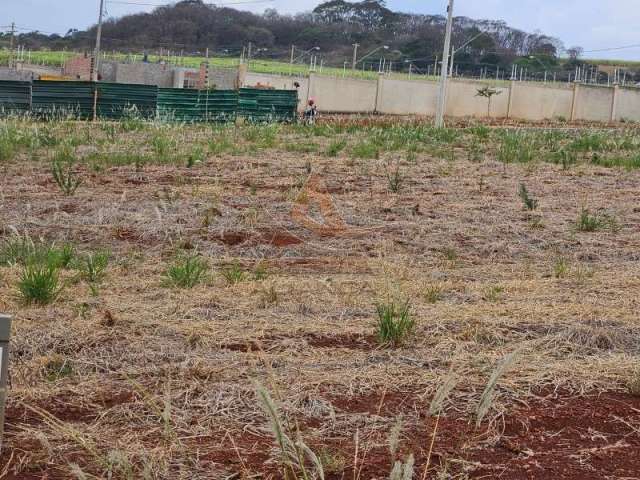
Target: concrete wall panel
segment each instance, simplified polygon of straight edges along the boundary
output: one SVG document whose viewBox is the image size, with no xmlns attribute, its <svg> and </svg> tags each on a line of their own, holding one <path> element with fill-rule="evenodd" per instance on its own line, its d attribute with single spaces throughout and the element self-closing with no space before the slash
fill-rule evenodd
<svg viewBox="0 0 640 480">
<path fill-rule="evenodd" d="M 173 69 L 170 65 L 143 63 L 137 63 L 127 64 L 121 63 L 117 65 L 116 74 L 116 82 L 120 83 L 137 84 L 156 85 L 159 87 L 173 87 L 174 83 L 174 74 Z"/>
<path fill-rule="evenodd" d="M 536 85 L 529 83 L 513 82 L 512 97 L 512 103 L 510 115 L 513 118 L 536 121 L 561 117 L 568 120 L 570 118 L 573 98 L 573 88 L 570 86 L 565 87 Z"/>
<path fill-rule="evenodd" d="M 610 121 L 611 110 L 613 98 L 613 88 L 591 86 L 587 86 L 580 84 L 578 88 L 578 92 L 576 97 L 575 114 L 575 120 L 599 121 L 604 122 Z"/>
<path fill-rule="evenodd" d="M 408 114 L 427 115 L 435 115 L 439 90 L 437 83 L 433 82 L 402 80 L 397 80 L 385 78 L 381 78 L 379 86 L 377 109 L 379 113 L 404 115 Z"/>
<path fill-rule="evenodd" d="M 447 96 L 447 102 L 446 115 L 456 117 L 472 116 L 475 117 L 487 117 L 487 98 L 477 96 L 478 90 L 488 85 L 486 83 L 452 80 L 449 84 Z M 501 93 L 493 96 L 491 103 L 491 117 L 506 117 L 508 108 L 509 94 L 509 88 L 501 87 L 493 87 Z"/>
<path fill-rule="evenodd" d="M 620 88 L 618 91 L 616 114 L 616 120 L 623 120 L 640 121 L 640 89 L 636 88 Z"/>
<path fill-rule="evenodd" d="M 327 77 L 312 75 L 309 91 L 309 97 L 316 100 L 319 110 L 325 112 L 356 113 L 363 113 L 375 111 L 377 92 L 377 81 L 363 80 L 347 78 L 331 77 Z"/>
</svg>

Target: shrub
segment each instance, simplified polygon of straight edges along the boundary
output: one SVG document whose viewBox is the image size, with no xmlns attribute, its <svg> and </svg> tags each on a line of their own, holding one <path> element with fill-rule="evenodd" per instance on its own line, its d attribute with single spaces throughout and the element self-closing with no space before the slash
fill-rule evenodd
<svg viewBox="0 0 640 480">
<path fill-rule="evenodd" d="M 16 149 L 14 144 L 9 136 L 4 134 L 0 134 L 0 161 L 7 161 L 12 159 L 15 154 Z"/>
<path fill-rule="evenodd" d="M 223 269 L 222 274 L 225 279 L 229 285 L 233 285 L 241 282 L 245 280 L 246 275 L 242 270 L 239 263 L 235 262 L 232 266 Z"/>
<path fill-rule="evenodd" d="M 205 158 L 205 153 L 202 147 L 196 145 L 188 155 L 186 164 L 187 168 L 191 168 L 197 164 L 203 162 Z"/>
<path fill-rule="evenodd" d="M 0 247 L 0 265 L 22 264 L 23 265 L 38 263 L 48 265 L 55 269 L 68 267 L 74 257 L 75 253 L 74 247 L 69 244 L 64 244 L 60 246 L 48 245 L 41 242 L 35 242 L 27 236 L 20 236 L 16 235 L 4 241 Z"/>
<path fill-rule="evenodd" d="M 529 193 L 524 183 L 521 183 L 519 187 L 518 194 L 527 210 L 533 210 L 537 209 L 538 201 L 529 196 Z"/>
<path fill-rule="evenodd" d="M 399 192 L 404 181 L 404 177 L 400 171 L 400 167 L 399 163 L 396 163 L 395 168 L 390 169 L 387 165 L 386 173 L 388 185 L 388 189 L 393 193 L 399 193 Z"/>
<path fill-rule="evenodd" d="M 554 276 L 557 278 L 564 278 L 568 274 L 569 268 L 569 263 L 565 257 L 560 257 L 555 261 L 554 268 Z"/>
<path fill-rule="evenodd" d="M 408 302 L 398 305 L 394 302 L 380 304 L 376 304 L 377 316 L 377 321 L 375 334 L 378 340 L 381 344 L 394 347 L 402 345 L 414 332 L 416 325 L 409 312 L 410 306 Z"/>
<path fill-rule="evenodd" d="M 618 231 L 620 227 L 616 219 L 608 215 L 603 215 L 591 214 L 589 210 L 583 207 L 576 222 L 576 229 L 581 232 L 595 232 L 593 231 L 608 229 L 614 232 Z"/>
<path fill-rule="evenodd" d="M 80 272 L 83 278 L 88 282 L 93 283 L 101 281 L 105 274 L 110 255 L 108 251 L 100 251 L 102 252 L 90 253 L 80 258 L 76 265 L 76 267 Z"/>
<path fill-rule="evenodd" d="M 427 303 L 434 304 L 440 300 L 442 296 L 443 289 L 441 285 L 430 285 L 425 288 L 424 293 L 424 298 Z"/>
<path fill-rule="evenodd" d="M 375 159 L 379 158 L 380 152 L 378 146 L 371 142 L 367 141 L 362 141 L 352 147 L 351 153 L 354 157 L 362 159 Z"/>
<path fill-rule="evenodd" d="M 64 148 L 56 153 L 52 162 L 51 172 L 54 180 L 64 194 L 69 196 L 73 195 L 82 182 L 82 179 L 75 174 L 73 170 L 75 159 L 69 148 Z"/>
<path fill-rule="evenodd" d="M 343 139 L 338 140 L 333 140 L 329 145 L 325 153 L 326 157 L 335 157 L 347 146 L 347 141 Z"/>
<path fill-rule="evenodd" d="M 27 264 L 21 273 L 21 277 L 18 283 L 18 289 L 25 303 L 30 304 L 46 305 L 54 301 L 59 294 L 61 290 L 59 279 L 58 270 L 48 265 L 36 264 Z"/>
<path fill-rule="evenodd" d="M 167 270 L 166 274 L 167 280 L 169 284 L 180 288 L 192 288 L 204 280 L 208 267 L 207 261 L 197 255 L 192 255 L 177 261 Z"/>
<path fill-rule="evenodd" d="M 483 298 L 485 301 L 492 302 L 497 302 L 501 297 L 504 291 L 504 288 L 500 286 L 493 286 L 487 287 L 484 291 Z"/>
<path fill-rule="evenodd" d="M 260 281 L 265 279 L 268 277 L 269 273 L 266 265 L 264 262 L 260 261 L 256 266 L 254 270 L 254 278 L 256 281 Z"/>
</svg>

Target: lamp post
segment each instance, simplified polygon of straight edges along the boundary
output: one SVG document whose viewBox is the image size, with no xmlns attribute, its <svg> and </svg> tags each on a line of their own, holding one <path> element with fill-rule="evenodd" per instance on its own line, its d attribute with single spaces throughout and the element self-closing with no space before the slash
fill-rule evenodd
<svg viewBox="0 0 640 480">
<path fill-rule="evenodd" d="M 448 64 L 450 50 L 453 16 L 454 0 L 449 0 L 448 10 L 448 14 L 443 52 L 442 65 L 441 69 L 440 90 L 435 125 L 438 129 L 444 127 L 444 116 L 446 104 L 446 96 Z"/>
<path fill-rule="evenodd" d="M 5 405 L 7 394 L 7 381 L 8 373 L 9 351 L 9 343 L 11 327 L 11 317 L 6 315 L 0 314 L 0 452 L 2 447 L 2 439 L 4 427 Z"/>
<path fill-rule="evenodd" d="M 475 40 L 481 36 L 485 34 L 485 32 L 480 32 L 459 47 L 455 49 L 452 49 L 451 54 L 450 67 L 449 72 L 449 76 L 453 76 L 453 70 L 455 54 L 467 46 Z"/>
<path fill-rule="evenodd" d="M 319 46 L 315 46 L 305 51 L 299 55 L 295 58 L 292 58 L 291 63 L 292 64 L 294 63 L 301 58 L 302 58 L 308 54 L 313 51 L 319 51 L 320 49 L 320 47 Z"/>
<path fill-rule="evenodd" d="M 368 53 L 358 60 L 356 61 L 355 56 L 354 59 L 354 69 L 356 64 L 362 62 L 367 58 L 374 54 L 378 51 L 382 49 L 388 50 L 390 46 L 384 45 L 381 46 L 376 48 Z"/>
<path fill-rule="evenodd" d="M 104 11 L 104 0 L 100 0 L 100 8 L 98 20 L 95 49 L 94 58 L 91 74 L 91 81 L 98 81 L 99 69 L 100 53 L 101 45 L 102 27 Z"/>
</svg>

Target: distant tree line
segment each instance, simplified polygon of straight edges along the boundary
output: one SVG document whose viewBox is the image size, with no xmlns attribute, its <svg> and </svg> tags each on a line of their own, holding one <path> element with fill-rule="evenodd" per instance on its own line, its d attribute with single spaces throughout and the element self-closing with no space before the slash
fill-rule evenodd
<svg viewBox="0 0 640 480">
<path fill-rule="evenodd" d="M 103 28 L 103 46 L 108 51 L 157 53 L 160 49 L 187 54 L 203 54 L 207 47 L 212 55 L 236 56 L 251 43 L 254 58 L 289 59 L 291 45 L 295 45 L 298 53 L 317 47 L 316 54 L 321 57 L 326 65 L 342 66 L 345 61 L 350 63 L 354 42 L 359 44 L 360 56 L 377 47 L 384 45 L 388 47 L 367 60 L 377 62 L 381 56 L 395 64 L 397 70 L 407 69 L 410 63 L 418 71 L 424 71 L 441 57 L 446 19 L 440 15 L 426 15 L 395 12 L 386 7 L 384 0 L 365 0 L 353 3 L 342 0 L 330 0 L 320 4 L 311 12 L 285 16 L 272 8 L 258 14 L 205 4 L 202 0 L 184 0 L 170 6 L 160 7 L 149 13 L 141 13 L 107 20 Z M 528 33 L 508 26 L 504 21 L 476 20 L 465 17 L 456 17 L 452 41 L 455 48 L 469 42 L 465 47 L 456 53 L 455 62 L 460 73 L 476 72 L 483 67 L 492 72 L 497 68 L 508 70 L 516 60 L 532 69 L 553 68 L 564 46 L 558 39 L 539 33 Z M 85 31 L 71 30 L 65 35 L 46 35 L 37 32 L 21 34 L 17 41 L 28 49 L 75 50 L 91 50 L 95 40 L 95 26 Z M 6 34 L 0 41 L 7 44 Z"/>
</svg>

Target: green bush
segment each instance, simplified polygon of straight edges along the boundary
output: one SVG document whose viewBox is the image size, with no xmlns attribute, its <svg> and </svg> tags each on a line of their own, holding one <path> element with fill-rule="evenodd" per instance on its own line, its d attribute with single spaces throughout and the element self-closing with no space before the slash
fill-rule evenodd
<svg viewBox="0 0 640 480">
<path fill-rule="evenodd" d="M 347 141 L 343 139 L 338 140 L 333 140 L 326 149 L 325 154 L 328 157 L 336 157 L 347 145 Z"/>
<path fill-rule="evenodd" d="M 11 237 L 3 242 L 0 246 L 0 265 L 7 265 L 20 264 L 24 265 L 37 263 L 49 265 L 53 268 L 67 268 L 73 259 L 75 254 L 75 250 L 73 246 L 69 244 L 64 244 L 57 246 L 53 244 L 49 245 L 42 242 L 35 242 L 27 236 L 20 236 L 16 235 Z"/>
<path fill-rule="evenodd" d="M 54 156 L 51 167 L 52 176 L 55 182 L 63 193 L 68 196 L 73 195 L 82 182 L 82 180 L 73 170 L 75 162 L 75 157 L 68 146 L 57 152 Z"/>
<path fill-rule="evenodd" d="M 410 306 L 408 302 L 398 305 L 394 302 L 382 304 L 376 304 L 377 316 L 377 321 L 375 334 L 378 340 L 381 344 L 394 347 L 402 345 L 414 332 L 416 325 L 409 312 Z"/>
<path fill-rule="evenodd" d="M 76 264 L 76 268 L 80 271 L 81 275 L 87 282 L 94 283 L 101 281 L 104 277 L 110 256 L 109 252 L 105 251 L 98 251 L 100 252 L 90 253 L 79 258 Z"/>
<path fill-rule="evenodd" d="M 32 304 L 45 305 L 53 302 L 59 294 L 61 289 L 58 272 L 57 268 L 53 268 L 49 265 L 35 264 L 28 264 L 23 269 L 18 285 L 19 292 L 23 300 L 28 304 Z"/>
<path fill-rule="evenodd" d="M 181 288 L 192 288 L 204 280 L 208 267 L 207 263 L 203 258 L 193 255 L 178 260 L 172 265 L 168 269 L 166 273 L 166 278 L 169 285 Z"/>
<path fill-rule="evenodd" d="M 233 285 L 241 282 L 245 280 L 246 276 L 245 272 L 240 267 L 239 263 L 236 262 L 231 266 L 223 269 L 221 273 L 229 285 Z"/>
<path fill-rule="evenodd" d="M 379 158 L 380 152 L 379 147 L 375 144 L 369 141 L 362 141 L 354 145 L 351 151 L 352 157 L 363 159 L 375 159 Z"/>
</svg>

